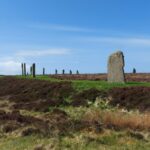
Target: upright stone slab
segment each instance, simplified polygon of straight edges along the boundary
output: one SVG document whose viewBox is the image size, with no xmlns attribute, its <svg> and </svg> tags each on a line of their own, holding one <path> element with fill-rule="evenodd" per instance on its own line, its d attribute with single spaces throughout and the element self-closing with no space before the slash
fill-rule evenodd
<svg viewBox="0 0 150 150">
<path fill-rule="evenodd" d="M 125 63 L 124 62 L 124 56 L 122 51 L 118 51 L 109 56 L 108 65 L 108 75 L 107 79 L 108 77 L 108 82 L 116 82 L 125 83 L 124 67 Z"/>
</svg>

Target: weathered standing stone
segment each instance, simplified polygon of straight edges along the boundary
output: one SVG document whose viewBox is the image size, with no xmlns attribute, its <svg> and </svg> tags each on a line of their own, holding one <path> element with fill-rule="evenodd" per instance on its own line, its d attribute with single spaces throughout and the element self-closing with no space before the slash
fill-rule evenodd
<svg viewBox="0 0 150 150">
<path fill-rule="evenodd" d="M 118 51 L 109 56 L 108 65 L 108 82 L 116 82 L 125 83 L 124 67 L 125 63 L 124 62 L 124 56 L 122 51 Z"/>
</svg>

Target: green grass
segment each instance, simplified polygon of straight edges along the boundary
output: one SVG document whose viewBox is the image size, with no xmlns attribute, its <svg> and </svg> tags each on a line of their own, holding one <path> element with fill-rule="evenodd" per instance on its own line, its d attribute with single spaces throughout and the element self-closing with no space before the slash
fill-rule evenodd
<svg viewBox="0 0 150 150">
<path fill-rule="evenodd" d="M 26 76 L 19 76 L 21 75 L 15 77 L 25 79 L 31 79 L 36 80 L 34 79 L 39 80 L 44 80 L 52 82 L 57 82 L 61 81 L 61 80 L 53 78 L 51 78 L 47 75 L 43 76 L 44 75 L 37 75 L 36 78 L 34 78 L 31 76 L 30 75 L 25 77 Z"/>
<path fill-rule="evenodd" d="M 123 87 L 138 86 L 150 86 L 150 82 L 128 82 L 124 84 L 120 83 L 109 83 L 106 81 L 97 81 L 81 80 L 61 80 L 53 78 L 48 77 L 50 76 L 44 75 L 46 76 L 41 75 L 37 75 L 35 79 L 40 80 L 44 80 L 52 82 L 58 82 L 67 81 L 71 81 L 73 85 L 74 88 L 78 91 L 86 90 L 92 88 L 100 89 L 105 90 L 110 89 L 116 87 Z M 22 78 L 33 79 L 32 76 L 24 77 L 20 76 L 17 76 L 18 78 Z"/>
<path fill-rule="evenodd" d="M 128 136 L 127 132 L 105 131 L 107 132 L 97 135 L 85 132 L 72 133 L 71 135 L 65 136 L 54 137 L 50 138 L 42 137 L 35 135 L 24 137 L 17 137 L 1 138 L 0 141 L 0 149 L 3 150 L 32 150 L 38 145 L 44 145 L 44 147 L 49 147 L 49 149 L 58 150 L 107 150 L 149 150 L 150 144 L 150 142 L 147 142 L 143 140 L 138 140 L 129 136 Z"/>
<path fill-rule="evenodd" d="M 31 135 L 33 136 L 21 137 L 16 137 L 14 136 L 13 138 L 13 136 L 5 138 L 1 138 L 0 141 L 0 150 L 33 150 L 36 145 L 41 144 L 46 144 L 50 141 L 48 140 L 50 139 L 42 137 L 35 135 Z"/>
<path fill-rule="evenodd" d="M 91 81 L 83 80 L 85 81 L 81 80 L 83 81 L 72 81 L 73 83 L 74 88 L 78 90 L 79 91 L 80 91 L 92 88 L 100 89 L 104 89 L 105 90 L 110 89 L 116 87 L 122 87 L 137 86 L 150 86 L 150 83 L 136 82 L 127 82 L 126 84 L 118 83 L 109 83 L 106 81 Z"/>
</svg>

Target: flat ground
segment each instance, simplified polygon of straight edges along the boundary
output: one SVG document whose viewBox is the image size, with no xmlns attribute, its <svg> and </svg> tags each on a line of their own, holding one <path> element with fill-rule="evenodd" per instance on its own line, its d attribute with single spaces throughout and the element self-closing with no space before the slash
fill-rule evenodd
<svg viewBox="0 0 150 150">
<path fill-rule="evenodd" d="M 112 84 L 105 82 L 106 75 L 101 75 L 77 75 L 37 76 L 35 80 L 31 76 L 25 77 L 1 77 L 0 80 L 0 150 L 46 150 L 56 149 L 61 150 L 65 149 L 72 150 L 76 149 L 83 150 L 98 150 L 96 149 L 105 150 L 122 150 L 126 149 L 133 150 L 149 150 L 150 146 L 150 81 L 149 83 L 150 75 L 148 74 L 126 75 L 127 83 L 123 84 L 118 83 Z"/>
<path fill-rule="evenodd" d="M 63 79 L 72 80 L 105 80 L 106 82 L 107 78 L 107 74 L 88 74 L 70 75 L 65 74 L 65 75 L 60 74 L 58 75 L 50 75 L 50 77 L 58 79 L 62 79 L 65 80 Z M 126 73 L 125 76 L 127 82 L 150 82 L 150 73 L 135 73 L 137 74 Z"/>
</svg>

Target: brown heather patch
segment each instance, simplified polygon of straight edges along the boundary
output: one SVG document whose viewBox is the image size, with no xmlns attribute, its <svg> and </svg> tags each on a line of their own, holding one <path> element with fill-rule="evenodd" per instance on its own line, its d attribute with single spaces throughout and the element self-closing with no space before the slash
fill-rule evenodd
<svg viewBox="0 0 150 150">
<path fill-rule="evenodd" d="M 40 80 L 24 79 L 20 79 L 13 77 L 5 77 L 0 79 L 0 97 L 9 96 L 8 100 L 10 100 L 14 102 L 25 102 L 23 103 L 30 102 L 34 102 L 38 100 L 44 100 L 59 99 L 63 99 L 63 100 L 71 94 L 74 90 L 73 90 L 71 82 L 51 82 Z"/>
<path fill-rule="evenodd" d="M 141 111 L 146 111 L 150 110 L 150 87 L 146 87 L 142 86 L 140 87 L 136 86 L 138 87 L 129 87 L 117 88 L 113 88 L 113 89 L 109 91 L 109 95 L 111 98 L 112 99 L 110 103 L 111 104 L 115 106 L 119 104 L 119 106 L 124 107 L 129 110 L 132 109 L 139 109 Z"/>
<path fill-rule="evenodd" d="M 50 106 L 55 107 L 53 106 L 67 105 L 65 102 L 65 98 L 69 97 L 74 91 L 71 82 L 51 82 L 40 80 L 23 79 L 19 79 L 14 77 L 4 77 L 0 79 L 0 101 L 4 101 L 6 97 L 8 102 L 14 103 L 12 106 L 13 109 L 22 109 L 40 111 L 48 111 L 48 110 Z"/>
<path fill-rule="evenodd" d="M 102 118 L 104 123 L 106 126 L 112 128 L 110 127 L 117 129 L 124 129 L 141 130 L 150 130 L 150 114 L 144 114 L 140 115 L 132 114 L 133 115 L 129 114 L 125 114 L 116 112 L 111 113 L 113 112 L 106 113 L 106 111 Z"/>
<path fill-rule="evenodd" d="M 72 100 L 71 105 L 76 107 L 81 106 L 88 106 L 88 101 L 94 102 L 95 101 L 97 97 L 102 97 L 100 98 L 105 99 L 107 96 L 107 92 L 102 90 L 98 90 L 94 88 L 92 88 L 87 90 L 86 90 L 79 93 L 75 93 L 72 97 L 73 101 Z"/>
<path fill-rule="evenodd" d="M 150 131 L 150 115 L 149 113 L 139 114 L 131 114 L 117 111 L 115 112 L 104 111 L 106 112 L 100 111 L 90 111 L 85 114 L 82 119 L 85 121 L 85 120 L 91 124 L 93 122 L 98 122 L 99 124 L 103 124 L 104 129 L 105 128 L 108 128 L 118 130 L 128 129 L 135 130 L 146 130 Z"/>
</svg>

